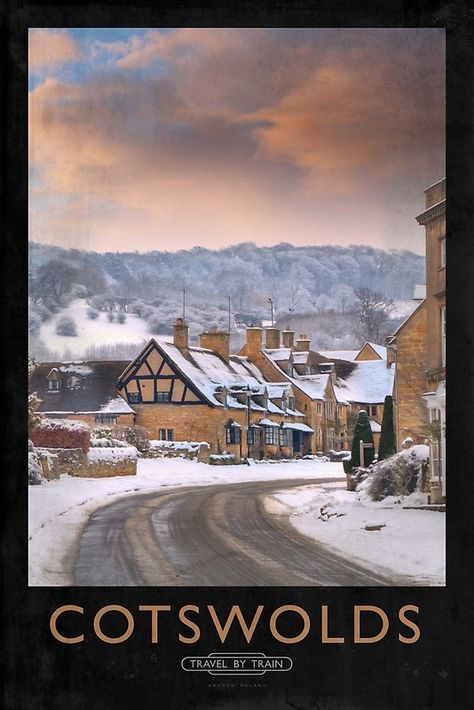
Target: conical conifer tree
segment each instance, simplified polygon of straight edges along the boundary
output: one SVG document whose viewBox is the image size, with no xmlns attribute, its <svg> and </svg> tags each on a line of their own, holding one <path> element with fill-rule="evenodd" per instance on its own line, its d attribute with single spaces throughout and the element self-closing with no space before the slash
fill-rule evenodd
<svg viewBox="0 0 474 710">
<path fill-rule="evenodd" d="M 360 456 L 360 440 L 367 444 L 371 444 L 371 447 L 364 448 L 364 460 L 365 466 L 368 466 L 373 460 L 375 453 L 373 436 L 368 415 L 365 410 L 360 410 L 355 427 L 352 443 L 351 456 L 352 469 L 361 465 Z"/>
<path fill-rule="evenodd" d="M 393 412 L 393 396 L 387 395 L 384 401 L 384 409 L 381 428 L 381 433 L 378 454 L 378 460 L 386 459 L 391 456 L 396 452 L 394 427 Z"/>
</svg>

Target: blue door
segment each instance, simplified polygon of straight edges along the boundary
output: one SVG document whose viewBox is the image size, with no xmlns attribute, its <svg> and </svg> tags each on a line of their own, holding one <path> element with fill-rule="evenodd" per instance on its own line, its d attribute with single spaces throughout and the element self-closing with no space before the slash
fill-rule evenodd
<svg viewBox="0 0 474 710">
<path fill-rule="evenodd" d="M 302 436 L 301 432 L 297 430 L 293 430 L 292 435 L 293 433 L 293 452 L 298 454 L 301 450 L 301 444 Z"/>
</svg>

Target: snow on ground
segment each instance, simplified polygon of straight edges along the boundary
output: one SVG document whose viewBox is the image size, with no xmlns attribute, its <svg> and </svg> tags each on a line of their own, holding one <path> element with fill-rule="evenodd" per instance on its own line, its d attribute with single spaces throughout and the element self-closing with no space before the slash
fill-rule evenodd
<svg viewBox="0 0 474 710">
<path fill-rule="evenodd" d="M 262 463 L 257 466 L 236 465 L 214 466 L 184 459 L 138 459 L 137 476 L 125 476 L 106 478 L 77 478 L 62 474 L 59 480 L 43 482 L 41 486 L 29 486 L 29 586 L 67 586 L 72 583 L 70 566 L 74 557 L 81 531 L 91 513 L 102 506 L 110 504 L 124 496 L 151 492 L 178 486 L 210 485 L 259 480 L 279 480 L 287 478 L 324 478 L 345 479 L 341 463 L 332 463 L 315 459 L 273 463 Z"/>
<path fill-rule="evenodd" d="M 426 504 L 426 494 L 415 493 L 401 500 L 392 497 L 376 503 L 344 489 L 337 483 L 282 491 L 265 499 L 265 506 L 268 512 L 278 515 L 288 515 L 290 521 L 299 532 L 333 549 L 335 553 L 347 556 L 379 572 L 392 573 L 408 578 L 407 587 L 411 578 L 416 585 L 441 586 L 445 584 L 445 514 L 437 511 L 407 509 L 403 506 Z M 378 529 L 368 531 L 364 528 L 383 526 Z"/>
<path fill-rule="evenodd" d="M 151 336 L 147 328 L 147 322 L 134 314 L 127 313 L 125 323 L 121 324 L 117 322 L 109 323 L 105 312 L 100 312 L 97 320 L 92 320 L 87 317 L 87 311 L 90 307 L 84 299 L 76 299 L 66 308 L 41 325 L 40 337 L 48 349 L 62 353 L 68 348 L 79 356 L 89 347 L 99 344 L 104 345 L 124 342 L 142 344 L 149 340 Z M 77 328 L 77 337 L 63 336 L 56 334 L 57 321 L 65 316 L 70 316 L 75 320 Z"/>
</svg>

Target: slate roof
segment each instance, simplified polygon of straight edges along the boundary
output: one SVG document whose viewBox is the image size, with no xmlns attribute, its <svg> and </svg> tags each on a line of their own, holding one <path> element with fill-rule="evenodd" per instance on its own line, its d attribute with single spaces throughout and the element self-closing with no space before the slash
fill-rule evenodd
<svg viewBox="0 0 474 710">
<path fill-rule="evenodd" d="M 29 392 L 36 392 L 41 401 L 38 411 L 53 413 L 111 413 L 118 414 L 133 413 L 133 409 L 120 396 L 116 389 L 116 383 L 120 375 L 127 365 L 129 361 L 93 361 L 91 362 L 72 363 L 52 362 L 42 363 L 34 370 L 29 379 Z M 56 391 L 48 390 L 48 376 L 53 372 L 60 380 L 60 389 Z"/>
</svg>

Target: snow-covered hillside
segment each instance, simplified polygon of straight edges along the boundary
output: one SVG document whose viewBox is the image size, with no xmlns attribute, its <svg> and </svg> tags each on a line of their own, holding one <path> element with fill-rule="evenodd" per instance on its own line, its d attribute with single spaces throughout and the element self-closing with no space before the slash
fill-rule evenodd
<svg viewBox="0 0 474 710">
<path fill-rule="evenodd" d="M 134 314 L 126 313 L 126 321 L 122 324 L 115 322 L 110 323 L 107 318 L 107 313 L 101 312 L 96 320 L 92 320 L 86 315 L 89 307 L 85 299 L 75 299 L 67 308 L 56 314 L 42 324 L 39 335 L 40 339 L 49 350 L 63 356 L 67 353 L 72 353 L 73 357 L 83 357 L 87 349 L 96 345 L 109 345 L 117 343 L 132 343 L 137 345 L 137 353 L 140 348 L 151 336 L 147 328 L 147 322 Z M 71 316 L 76 323 L 77 331 L 77 337 L 58 335 L 56 331 L 57 322 L 65 316 Z"/>
</svg>

